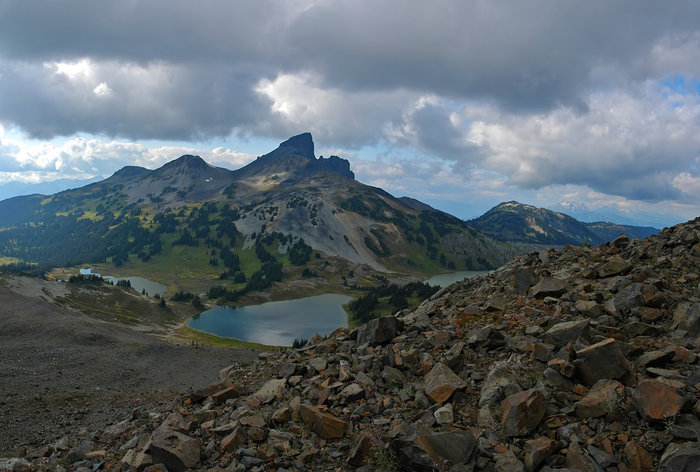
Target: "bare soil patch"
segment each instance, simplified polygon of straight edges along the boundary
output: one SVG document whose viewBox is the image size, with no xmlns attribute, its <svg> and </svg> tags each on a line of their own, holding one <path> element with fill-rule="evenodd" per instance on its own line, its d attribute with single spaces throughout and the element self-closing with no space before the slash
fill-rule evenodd
<svg viewBox="0 0 700 472">
<path fill-rule="evenodd" d="M 221 368 L 237 363 L 246 363 L 256 358 L 257 352 L 248 350 L 212 348 L 170 344 L 137 330 L 114 323 L 94 318 L 54 304 L 53 299 L 69 296 L 68 285 L 36 279 L 0 275 L 0 424 L 4 425 L 0 438 L 0 455 L 22 446 L 38 446 L 67 435 L 74 435 L 81 430 L 94 431 L 143 411 L 150 411 L 168 407 L 178 393 L 210 384 Z M 104 299 L 105 309 L 109 310 L 109 299 Z"/>
</svg>

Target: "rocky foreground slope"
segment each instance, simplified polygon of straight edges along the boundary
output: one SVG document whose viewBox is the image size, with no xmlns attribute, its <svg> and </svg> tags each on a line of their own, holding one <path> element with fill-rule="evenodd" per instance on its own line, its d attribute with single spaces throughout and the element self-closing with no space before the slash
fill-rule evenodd
<svg viewBox="0 0 700 472">
<path fill-rule="evenodd" d="M 3 459 L 1 467 L 17 470 L 232 470 L 236 471 L 291 470 L 544 471 L 553 470 L 608 471 L 700 471 L 700 371 L 697 366 L 700 347 L 700 218 L 641 241 L 621 237 L 597 248 L 573 247 L 523 255 L 486 277 L 475 278 L 443 289 L 415 310 L 380 319 L 352 331 L 342 329 L 299 350 L 263 353 L 254 363 L 234 365 L 221 371 L 218 381 L 202 391 L 184 393 L 168 413 L 137 414 L 92 435 L 79 436 L 68 430 L 65 439 L 41 449 L 24 451 L 25 458 Z"/>
</svg>

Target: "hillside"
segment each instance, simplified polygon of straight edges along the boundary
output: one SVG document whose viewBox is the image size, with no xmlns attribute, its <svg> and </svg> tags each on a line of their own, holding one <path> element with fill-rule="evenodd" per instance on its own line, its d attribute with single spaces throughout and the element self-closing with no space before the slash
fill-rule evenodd
<svg viewBox="0 0 700 472">
<path fill-rule="evenodd" d="M 576 245 L 591 244 L 595 245 L 610 241 L 623 233 L 633 239 L 642 239 L 658 232 L 657 228 L 622 225 L 605 222 L 585 223 L 559 212 L 511 201 L 501 203 L 481 216 L 468 222 L 470 226 L 502 241 L 549 245 L 562 245 L 571 244 Z"/>
<path fill-rule="evenodd" d="M 5 263 L 5 269 L 43 273 L 52 268 L 102 264 L 102 270 L 119 268 L 164 282 L 171 288 L 203 292 L 220 283 L 234 294 L 267 288 L 247 281 L 264 279 L 268 285 L 281 277 L 288 281 L 298 278 L 306 266 L 312 273 L 334 266 L 333 285 L 349 266 L 364 266 L 379 273 L 395 272 L 421 276 L 449 270 L 474 270 L 495 268 L 523 250 L 522 246 L 499 242 L 473 229 L 460 220 L 414 200 L 396 198 L 382 190 L 356 182 L 348 161 L 335 156 L 315 158 L 312 136 L 308 132 L 281 143 L 278 148 L 235 172 L 212 166 L 199 157 L 185 155 L 154 170 L 128 166 L 101 182 L 49 196 L 28 196 L 0 202 L 0 264 Z"/>
<path fill-rule="evenodd" d="M 238 362 L 222 370 L 211 385 L 176 398 L 169 409 L 145 409 L 94 432 L 66 431 L 67 437 L 47 446 L 16 449 L 18 457 L 0 460 L 0 467 L 16 470 L 55 470 L 58 463 L 74 469 L 137 470 L 269 470 L 518 471 L 549 472 L 554 470 L 663 472 L 696 471 L 700 465 L 700 357 L 700 218 L 641 241 L 622 237 L 598 247 L 567 247 L 523 254 L 487 276 L 467 280 L 442 289 L 417 308 L 372 321 L 351 331 L 341 328 L 325 339 L 317 336 L 301 349 L 261 353 L 254 362 Z"/>
</svg>

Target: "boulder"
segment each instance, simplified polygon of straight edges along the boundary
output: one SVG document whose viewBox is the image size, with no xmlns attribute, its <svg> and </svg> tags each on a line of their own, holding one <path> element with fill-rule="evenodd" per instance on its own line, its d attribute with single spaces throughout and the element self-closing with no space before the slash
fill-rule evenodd
<svg viewBox="0 0 700 472">
<path fill-rule="evenodd" d="M 314 406 L 302 404 L 300 407 L 300 415 L 304 423 L 321 438 L 326 439 L 337 439 L 343 437 L 347 429 L 348 425 L 346 422 Z"/>
<path fill-rule="evenodd" d="M 608 259 L 608 261 L 601 265 L 597 270 L 598 276 L 602 278 L 611 277 L 617 275 L 623 274 L 627 272 L 632 268 L 632 264 L 626 261 L 619 255 L 614 255 Z"/>
<path fill-rule="evenodd" d="M 455 391 L 465 389 L 467 384 L 446 365 L 442 363 L 437 363 L 425 377 L 425 381 L 424 390 L 427 396 L 437 403 L 443 403 L 449 399 Z"/>
<path fill-rule="evenodd" d="M 538 278 L 535 273 L 531 268 L 520 268 L 522 269 L 515 270 L 512 275 L 514 287 L 517 295 L 527 295 L 530 288 L 538 282 Z"/>
<path fill-rule="evenodd" d="M 681 320 L 680 328 L 686 330 L 691 337 L 696 337 L 700 336 L 700 303 L 694 303 L 688 310 Z"/>
<path fill-rule="evenodd" d="M 687 442 L 683 443 L 673 443 L 669 444 L 662 455 L 659 463 L 658 472 L 697 472 L 700 468 L 700 447 L 697 442 Z"/>
<path fill-rule="evenodd" d="M 568 447 L 566 458 L 566 467 L 569 468 L 578 470 L 581 472 L 602 472 L 603 470 L 587 452 L 581 448 L 578 442 L 574 442 Z"/>
<path fill-rule="evenodd" d="M 544 342 L 552 344 L 559 348 L 569 343 L 575 342 L 578 337 L 587 337 L 590 320 L 581 320 L 576 321 L 564 322 L 556 324 L 546 331 L 542 338 Z"/>
<path fill-rule="evenodd" d="M 623 379 L 623 382 L 628 381 L 631 373 L 633 372 L 633 366 L 624 356 L 620 350 L 616 341 L 612 338 L 608 338 L 590 346 L 576 351 L 577 358 L 574 362 L 577 372 L 580 377 L 587 386 L 592 386 L 598 381 L 604 379 Z"/>
<path fill-rule="evenodd" d="M 541 421 L 545 413 L 546 407 L 546 399 L 543 393 L 537 389 L 531 389 L 522 392 L 516 393 L 507 397 L 502 403 L 503 411 L 503 416 L 502 420 L 503 432 L 506 436 L 524 436 L 534 431 Z"/>
<path fill-rule="evenodd" d="M 154 463 L 161 463 L 165 465 L 169 471 L 184 472 L 186 469 L 195 467 L 200 461 L 200 441 L 180 433 L 159 426 L 152 434 L 149 449 L 151 455 Z"/>
<path fill-rule="evenodd" d="M 350 452 L 346 461 L 350 465 L 358 467 L 364 464 L 372 457 L 373 447 L 378 442 L 369 433 L 360 433 L 356 438 L 353 447 Z"/>
<path fill-rule="evenodd" d="M 577 417 L 582 419 L 591 418 L 595 418 L 616 413 L 623 414 L 626 407 L 625 400 L 625 386 L 618 381 L 609 379 L 605 379 L 597 381 L 582 400 L 578 401 L 575 405 L 575 412 Z"/>
<path fill-rule="evenodd" d="M 623 451 L 625 460 L 621 465 L 621 472 L 653 472 L 654 462 L 652 456 L 647 450 L 643 448 L 635 441 L 630 441 L 626 443 Z"/>
<path fill-rule="evenodd" d="M 236 427 L 233 431 L 223 438 L 220 444 L 220 448 L 222 452 L 232 452 L 241 446 L 246 443 L 246 435 L 243 427 Z"/>
<path fill-rule="evenodd" d="M 548 457 L 559 450 L 561 446 L 560 442 L 544 436 L 539 436 L 541 437 L 526 441 L 524 449 L 525 450 L 524 463 L 525 467 L 528 472 L 534 472 L 545 460 Z"/>
<path fill-rule="evenodd" d="M 386 316 L 388 317 L 376 318 L 371 320 L 359 328 L 357 334 L 357 346 L 368 344 L 374 346 L 386 343 L 392 339 L 402 330 L 403 326 L 402 322 L 397 318 L 393 316 Z"/>
<path fill-rule="evenodd" d="M 223 403 L 227 401 L 225 400 L 238 398 L 246 393 L 243 386 L 239 384 L 235 384 L 224 388 L 216 392 L 211 395 L 214 400 L 218 403 Z"/>
<path fill-rule="evenodd" d="M 574 306 L 576 310 L 584 316 L 591 318 L 595 318 L 599 317 L 603 313 L 603 309 L 602 305 L 595 301 L 591 300 L 577 300 Z"/>
<path fill-rule="evenodd" d="M 643 380 L 632 393 L 632 401 L 641 414 L 651 419 L 660 420 L 674 417 L 679 414 L 684 402 L 683 397 L 678 394 L 665 384 L 654 380 Z"/>
<path fill-rule="evenodd" d="M 533 298 L 540 298 L 551 297 L 558 298 L 569 290 L 566 283 L 558 279 L 549 277 L 543 279 L 529 289 L 529 296 Z"/>
<path fill-rule="evenodd" d="M 285 389 L 287 381 L 284 379 L 270 379 L 258 390 L 252 396 L 256 398 L 262 402 L 270 401 L 275 398 L 280 398 Z"/>
<path fill-rule="evenodd" d="M 420 472 L 432 472 L 436 470 L 442 470 L 445 460 L 453 465 L 468 464 L 472 462 L 477 443 L 476 439 L 467 431 L 454 431 L 438 432 L 426 431 L 403 438 L 392 439 L 391 447 L 396 452 L 399 470 L 410 470 Z"/>
</svg>

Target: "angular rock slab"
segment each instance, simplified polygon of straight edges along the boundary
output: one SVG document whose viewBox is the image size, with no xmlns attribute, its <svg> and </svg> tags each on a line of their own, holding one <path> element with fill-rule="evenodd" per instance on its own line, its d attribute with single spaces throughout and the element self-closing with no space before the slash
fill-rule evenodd
<svg viewBox="0 0 700 472">
<path fill-rule="evenodd" d="M 600 267 L 597 270 L 599 277 L 604 278 L 622 274 L 629 271 L 632 267 L 632 264 L 626 261 L 619 255 L 614 255 L 605 263 Z"/>
<path fill-rule="evenodd" d="M 424 391 L 432 400 L 438 403 L 443 403 L 449 399 L 455 391 L 465 389 L 468 385 L 446 365 L 442 363 L 437 363 L 425 377 Z"/>
<path fill-rule="evenodd" d="M 576 352 L 577 358 L 574 362 L 578 374 L 587 386 L 591 386 L 600 380 L 605 379 L 623 379 L 633 372 L 633 365 L 625 358 L 616 342 L 613 338 L 608 338 L 604 340 L 580 350 Z"/>
<path fill-rule="evenodd" d="M 522 392 L 516 393 L 507 397 L 502 403 L 503 411 L 502 426 L 503 424 L 503 433 L 507 436 L 524 436 L 534 431 L 541 421 L 544 416 L 546 408 L 546 399 L 543 393 L 537 389 L 531 389 Z"/>
<path fill-rule="evenodd" d="M 577 417 L 581 419 L 590 418 L 595 418 L 614 413 L 617 405 L 624 405 L 625 397 L 625 388 L 623 384 L 618 381 L 610 379 L 605 379 L 597 382 L 583 398 L 575 404 L 575 412 Z"/>
<path fill-rule="evenodd" d="M 394 439 L 391 443 L 392 449 L 396 452 L 400 470 L 409 470 L 421 472 L 432 472 L 436 470 L 443 470 L 443 465 L 446 460 L 453 465 L 471 463 L 478 442 L 468 431 L 449 431 L 447 432 L 424 432 L 405 438 Z"/>
<path fill-rule="evenodd" d="M 275 398 L 280 398 L 286 386 L 287 381 L 284 379 L 271 379 L 264 384 L 259 390 L 252 395 L 254 397 L 258 399 L 263 402 L 271 400 Z"/>
<path fill-rule="evenodd" d="M 530 288 L 529 293 L 530 297 L 535 298 L 540 298 L 551 297 L 558 298 L 568 290 L 566 283 L 558 279 L 549 277 L 540 280 L 537 284 Z"/>
<path fill-rule="evenodd" d="M 357 334 L 357 346 L 368 344 L 374 346 L 386 343 L 395 337 L 403 328 L 403 324 L 400 320 L 393 316 L 377 318 L 371 320 L 359 328 Z"/>
<path fill-rule="evenodd" d="M 697 442 L 686 442 L 684 443 L 672 443 L 668 445 L 659 462 L 658 472 L 695 472 L 700 470 L 700 447 Z"/>
<path fill-rule="evenodd" d="M 578 338 L 587 336 L 590 320 L 582 320 L 580 321 L 574 321 L 558 323 L 550 328 L 543 336 L 542 340 L 546 343 L 552 344 L 559 348 L 569 343 L 573 342 Z"/>
<path fill-rule="evenodd" d="M 321 438 L 326 439 L 338 439 L 343 437 L 348 426 L 348 423 L 314 406 L 301 404 L 300 407 L 300 415 L 304 423 Z"/>
<path fill-rule="evenodd" d="M 151 442 L 149 448 L 154 463 L 161 463 L 165 465 L 169 471 L 182 472 L 197 465 L 200 461 L 200 441 L 180 433 L 161 427 L 154 431 L 151 437 Z"/>
<path fill-rule="evenodd" d="M 532 472 L 538 468 L 543 463 L 547 457 L 556 452 L 560 449 L 561 445 L 558 441 L 542 436 L 525 442 L 525 451 L 524 464 L 527 471 Z"/>
<path fill-rule="evenodd" d="M 634 404 L 641 413 L 649 418 L 659 420 L 674 417 L 679 414 L 682 406 L 684 402 L 683 398 L 663 383 L 651 380 L 643 380 L 632 393 L 632 399 Z"/>
</svg>

